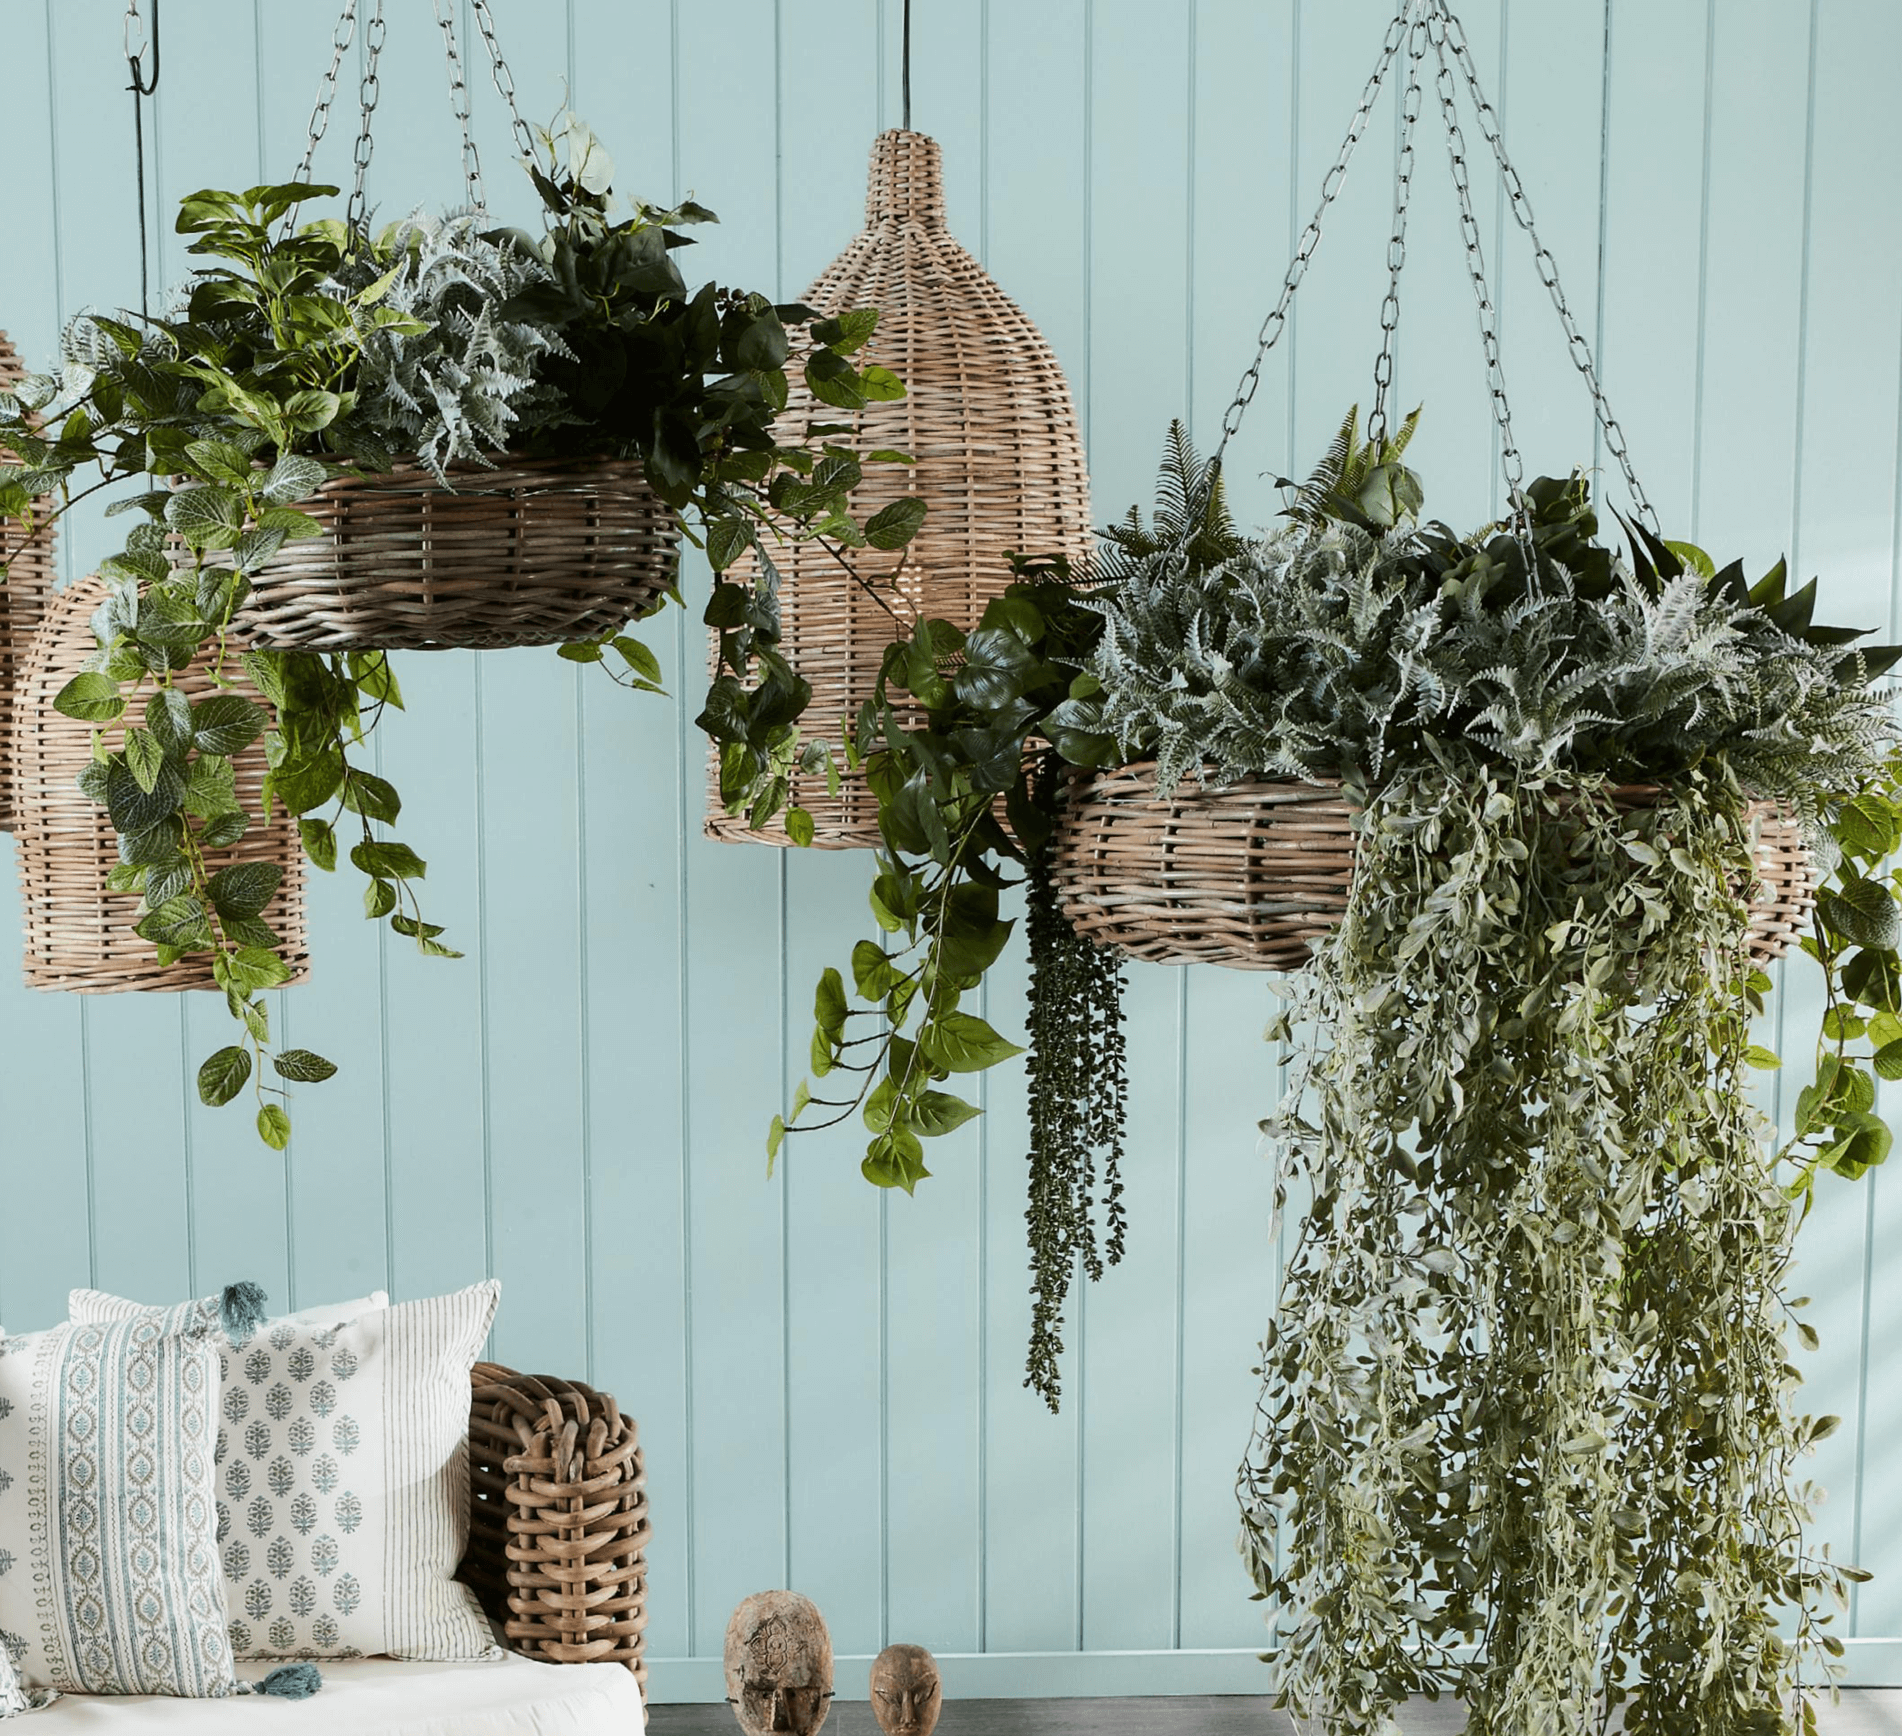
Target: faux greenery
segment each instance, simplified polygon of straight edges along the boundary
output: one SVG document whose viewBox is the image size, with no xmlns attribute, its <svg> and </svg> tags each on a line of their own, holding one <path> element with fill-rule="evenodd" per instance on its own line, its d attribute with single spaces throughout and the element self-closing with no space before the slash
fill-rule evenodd
<svg viewBox="0 0 1902 1736">
<path fill-rule="evenodd" d="M 1839 1644 L 1823 1625 L 1855 1573 L 1805 1553 L 1799 1458 L 1836 1423 L 1794 1413 L 1783 1288 L 1797 1213 L 1775 1182 L 1764 1126 L 1748 1105 L 1749 1016 L 1768 980 L 1749 968 L 1740 896 L 1751 865 L 1743 795 L 1719 758 L 1675 781 L 1652 808 L 1618 805 L 1602 773 L 1517 771 L 1476 756 L 1394 776 L 1371 802 L 1346 921 L 1292 986 L 1278 1036 L 1297 1040 L 1288 1094 L 1269 1129 L 1285 1167 L 1278 1199 L 1296 1182 L 1311 1198 L 1263 1354 L 1261 1411 L 1241 1480 L 1244 1558 L 1275 1613 L 1270 1657 L 1279 1700 L 1335 1736 L 1381 1731 L 1405 1694 L 1461 1694 L 1473 1732 L 1601 1731 L 1615 1710 L 1642 1736 L 1739 1736 L 1786 1731 Z"/>
<path fill-rule="evenodd" d="M 925 619 L 886 651 L 874 696 L 848 730 L 844 756 L 877 795 L 882 838 L 869 905 L 878 933 L 853 947 L 851 990 L 839 969 L 827 969 L 816 990 L 811 1072 L 768 1134 L 769 1161 L 787 1136 L 859 1117 L 869 1136 L 862 1172 L 876 1185 L 911 1190 L 928 1175 L 924 1142 L 964 1126 L 978 1107 L 946 1085 L 1023 1052 L 964 1004 L 1008 941 L 1015 923 L 999 915 L 999 892 L 1028 876 L 1033 979 L 1029 1070 L 1033 1084 L 1029 1233 L 1036 1304 L 1026 1381 L 1056 1407 L 1061 1313 L 1076 1260 L 1094 1277 L 1123 1253 L 1120 1182 L 1124 1097 L 1119 965 L 1070 934 L 1043 875 L 1053 830 L 1059 753 L 1079 761 L 1100 744 L 1056 721 L 1076 687 L 1094 688 L 1079 666 L 1101 628 L 1061 561 L 1016 560 L 1016 579 L 967 634 L 948 621 Z M 1026 775 L 1026 752 L 1039 739 L 1038 774 Z M 1105 1228 L 1097 1230 L 1099 1176 Z"/>
<path fill-rule="evenodd" d="M 1050 875 L 1052 850 L 1048 841 L 1029 856 L 1025 918 L 1030 964 L 1026 1093 L 1030 1124 L 1028 1227 L 1032 1261 L 1032 1314 L 1025 1384 L 1041 1394 L 1053 1412 L 1059 1408 L 1063 1310 L 1078 1266 L 1094 1282 L 1122 1259 L 1128 1230 L 1122 1179 L 1127 1082 L 1122 960 L 1079 936 L 1063 916 Z M 1035 794 L 1048 802 L 1058 773 L 1054 751 L 1040 756 Z M 1099 1235 L 1097 1195 L 1100 1186 L 1102 1227 Z"/>
<path fill-rule="evenodd" d="M 1129 758 L 1154 756 L 1164 791 L 1188 777 L 1226 783 L 1240 777 L 1338 778 L 1366 790 L 1440 746 L 1468 745 L 1501 765 L 1605 771 L 1635 780 L 1675 776 L 1721 748 L 1753 792 L 1805 801 L 1866 776 L 1888 734 L 1888 705 L 1867 683 L 1895 654 L 1854 651 L 1855 632 L 1812 625 L 1815 585 L 1788 599 L 1781 565 L 1753 590 L 1736 567 L 1716 574 L 1706 556 L 1634 532 L 1629 562 L 1601 546 L 1585 479 L 1542 479 L 1530 488 L 1537 573 L 1531 573 L 1525 540 L 1503 528 L 1463 540 L 1441 525 L 1416 526 L 1417 483 L 1395 483 L 1398 441 L 1369 465 L 1348 419 L 1320 473 L 1297 491 L 1291 527 L 1254 540 L 1236 535 L 1213 481 L 1177 428 L 1166 451 L 1155 531 L 1123 526 L 1105 568 L 1104 634 L 1091 666 L 1104 690 L 1089 714 Z M 1196 545 L 1181 547 L 1189 513 L 1206 517 Z M 1351 497 L 1335 479 L 1346 468 L 1361 474 Z M 1371 515 L 1355 502 L 1376 494 L 1383 513 Z"/>
<path fill-rule="evenodd" d="M 806 377 L 837 397 L 901 394 L 897 381 L 846 359 L 877 322 L 871 309 L 823 324 L 808 310 L 709 285 L 690 295 L 669 255 L 687 241 L 672 224 L 713 220 L 696 205 L 609 221 L 604 155 L 582 125 L 569 116 L 543 136 L 535 178 L 549 212 L 545 236 L 478 232 L 473 219 L 412 219 L 373 235 L 330 218 L 293 227 L 299 206 L 337 190 L 303 184 L 192 194 L 177 221 L 201 261 L 182 304 L 163 319 L 82 317 L 65 334 L 61 371 L 0 396 L 0 441 L 23 462 L 0 476 L 0 514 L 40 529 L 99 488 L 130 487 L 109 510 L 141 514 L 122 551 L 100 565 L 113 594 L 94 622 L 100 653 L 57 699 L 65 713 L 103 726 L 131 716 L 121 749 L 99 748 L 83 787 L 106 807 L 122 843 L 112 888 L 140 901 L 139 930 L 167 961 L 207 950 L 243 1036 L 200 1068 L 200 1096 L 221 1105 L 253 1086 L 260 1136 L 280 1150 L 291 1135 L 282 1086 L 264 1082 L 271 1028 L 262 993 L 289 975 L 260 916 L 277 883 L 269 867 L 208 873 L 203 855 L 259 822 L 234 797 L 231 758 L 263 736 L 270 769 L 263 802 L 297 815 L 306 854 L 325 871 L 344 853 L 365 879 L 365 910 L 431 954 L 450 954 L 416 900 L 425 859 L 386 829 L 400 818 L 400 794 L 356 759 L 382 708 L 402 700 L 384 655 L 234 649 L 251 573 L 317 525 L 297 507 L 326 481 L 412 451 L 436 468 L 498 448 L 634 456 L 721 568 L 767 537 L 865 538 L 845 500 L 860 463 L 837 429 L 782 440 L 773 420 L 787 399 L 788 325 L 811 327 Z M 626 684 L 657 691 L 659 663 L 636 638 L 620 633 L 561 649 L 572 660 L 609 663 Z M 222 674 L 241 666 L 271 710 L 230 691 L 188 705 L 172 676 L 207 653 Z M 327 1078 L 332 1064 L 303 1049 L 269 1057 L 279 1081 Z M 902 546 L 924 515 L 918 502 L 876 528 L 886 546 Z M 769 579 L 747 601 L 769 635 L 775 620 Z M 59 497 L 55 514 L 34 514 L 33 495 Z"/>
</svg>

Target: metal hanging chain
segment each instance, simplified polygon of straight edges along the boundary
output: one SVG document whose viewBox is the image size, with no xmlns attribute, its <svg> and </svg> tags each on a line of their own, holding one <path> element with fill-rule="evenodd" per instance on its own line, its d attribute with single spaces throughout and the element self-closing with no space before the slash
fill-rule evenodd
<svg viewBox="0 0 1902 1736">
<path fill-rule="evenodd" d="M 1635 473 L 1622 429 L 1613 413 L 1598 374 L 1591 346 L 1577 325 L 1564 295 L 1554 257 L 1539 237 L 1523 182 L 1508 157 L 1498 116 L 1481 83 L 1466 34 L 1448 0 L 1428 0 L 1438 18 L 1443 39 L 1464 76 L 1480 126 L 1495 159 L 1515 219 L 1533 244 L 1536 267 L 1559 315 L 1572 360 L 1586 382 L 1607 448 L 1619 465 L 1638 517 L 1655 535 L 1659 532 L 1657 517 Z"/>
<path fill-rule="evenodd" d="M 453 23 L 454 0 L 433 0 L 437 22 L 443 34 L 452 106 L 460 127 L 462 143 L 462 163 L 469 204 L 475 211 L 486 211 L 486 196 L 478 153 L 471 130 L 471 95 L 466 81 Z"/>
<path fill-rule="evenodd" d="M 1457 112 L 1457 87 L 1448 57 L 1444 28 L 1431 28 L 1441 22 L 1436 11 L 1429 17 L 1429 29 L 1438 62 L 1436 88 L 1443 114 L 1468 270 L 1475 293 L 1491 405 L 1501 436 L 1501 464 L 1508 487 L 1513 516 L 1526 536 L 1530 537 L 1530 509 L 1523 490 L 1523 461 L 1515 443 L 1498 338 L 1496 309 L 1488 287 L 1479 229 L 1472 203 L 1464 137 Z"/>
<path fill-rule="evenodd" d="M 1264 360 L 1285 329 L 1291 302 L 1318 245 L 1324 218 L 1338 195 L 1352 157 L 1366 129 L 1373 106 L 1400 49 L 1407 39 L 1418 0 L 1405 0 L 1390 25 L 1378 61 L 1364 89 L 1340 153 L 1323 180 L 1320 202 L 1299 242 L 1277 302 L 1261 326 L 1254 358 L 1242 377 L 1233 400 L 1223 418 L 1221 436 L 1211 462 L 1218 469 L 1227 444 L 1235 434 L 1258 389 Z"/>
<path fill-rule="evenodd" d="M 365 70 L 360 83 L 360 127 L 353 153 L 355 169 L 353 188 L 346 211 L 346 223 L 354 230 L 365 221 L 367 208 L 366 179 L 374 148 L 372 133 L 373 116 L 380 94 L 379 61 L 385 38 L 384 0 L 372 0 L 371 13 L 365 30 L 366 58 Z"/>
<path fill-rule="evenodd" d="M 316 151 L 327 130 L 330 109 L 334 101 L 343 60 L 354 39 L 358 0 L 344 0 L 341 15 L 333 31 L 332 57 L 320 84 L 318 96 L 310 117 L 306 149 L 293 179 L 295 183 L 309 183 Z M 285 212 L 280 234 L 285 238 L 291 234 L 296 218 L 296 207 Z"/>
<path fill-rule="evenodd" d="M 531 162 L 535 159 L 534 134 L 525 122 L 519 110 L 513 76 L 501 52 L 488 0 L 472 0 L 473 14 L 489 54 L 494 85 L 504 99 L 510 112 L 515 140 L 522 159 Z"/>
<path fill-rule="evenodd" d="M 144 72 L 143 59 L 148 44 L 137 0 L 129 0 L 123 27 L 123 45 L 131 76 L 129 88 L 134 98 L 135 168 L 140 248 L 141 312 L 150 313 L 149 263 L 150 253 L 147 224 L 143 138 L 143 100 L 156 93 L 161 72 L 159 0 L 152 0 L 152 23 L 149 44 L 151 52 L 151 70 L 149 76 Z"/>
<path fill-rule="evenodd" d="M 904 0 L 902 16 L 901 90 L 902 96 L 902 129 L 909 132 L 911 127 L 911 0 Z"/>
<path fill-rule="evenodd" d="M 1414 136 L 1423 101 L 1421 71 L 1430 44 L 1424 19 L 1414 21 L 1410 31 L 1408 74 L 1402 97 L 1400 137 L 1395 188 L 1394 217 L 1388 252 L 1389 280 L 1380 315 L 1382 341 L 1374 372 L 1375 393 L 1367 424 L 1367 443 L 1377 449 L 1388 432 L 1388 403 L 1392 380 L 1395 340 L 1400 314 L 1399 287 L 1406 256 L 1406 237 L 1415 160 Z"/>
</svg>

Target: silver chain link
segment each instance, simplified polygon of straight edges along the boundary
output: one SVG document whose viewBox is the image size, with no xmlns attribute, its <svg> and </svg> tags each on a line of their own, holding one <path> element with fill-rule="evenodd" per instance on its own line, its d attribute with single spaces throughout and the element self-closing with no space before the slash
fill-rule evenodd
<svg viewBox="0 0 1902 1736">
<path fill-rule="evenodd" d="M 513 76 L 501 53 L 488 0 L 472 0 L 473 14 L 489 53 L 495 87 L 503 97 L 510 112 L 515 140 L 523 160 L 533 162 L 535 154 L 534 134 L 523 119 L 518 106 Z"/>
<path fill-rule="evenodd" d="M 1336 161 L 1324 177 L 1319 204 L 1299 242 L 1277 302 L 1260 327 L 1256 352 L 1223 419 L 1221 436 L 1212 461 L 1218 466 L 1258 389 L 1264 360 L 1285 329 L 1291 302 L 1318 245 L 1324 218 L 1338 195 L 1352 157 L 1364 133 L 1375 102 L 1402 44 L 1406 41 L 1417 0 L 1405 0 L 1390 25 L 1378 61 L 1364 89 L 1352 123 Z"/>
<path fill-rule="evenodd" d="M 358 0 L 345 0 L 341 15 L 333 33 L 333 54 L 327 70 L 321 82 L 318 97 L 310 118 L 306 150 L 293 180 L 297 182 L 308 182 L 316 151 L 326 132 L 330 109 L 334 101 L 343 60 L 354 39 Z M 286 217 L 285 232 L 289 232 L 294 213 Z"/>
<path fill-rule="evenodd" d="M 462 163 L 469 203 L 477 211 L 486 211 L 486 196 L 478 153 L 471 129 L 471 95 L 466 81 L 453 23 L 454 0 L 433 0 L 437 22 L 443 35 L 452 106 L 460 127 L 462 143 Z"/>
<path fill-rule="evenodd" d="M 1479 228 L 1472 203 L 1464 137 L 1457 111 L 1457 87 L 1448 58 L 1443 22 L 1435 5 L 1427 20 L 1438 63 L 1436 86 L 1445 125 L 1453 183 L 1456 191 L 1467 266 L 1475 295 L 1492 410 L 1500 432 L 1502 469 L 1507 483 L 1513 516 L 1530 539 L 1530 509 L 1523 490 L 1524 465 L 1514 437 L 1497 328 L 1497 311 L 1488 286 Z"/>
<path fill-rule="evenodd" d="M 1464 29 L 1447 0 L 1429 0 L 1440 18 L 1443 35 L 1466 81 L 1481 129 L 1494 157 L 1515 219 L 1533 244 L 1536 267 L 1560 317 L 1572 360 L 1587 384 L 1606 446 L 1618 463 L 1639 519 L 1657 535 L 1659 523 L 1631 463 L 1626 439 L 1602 387 L 1590 345 L 1576 323 L 1561 286 L 1556 261 L 1537 233 L 1531 204 L 1520 177 L 1508 157 L 1498 116 L 1482 85 Z"/>
<path fill-rule="evenodd" d="M 1492 408 L 1501 436 L 1501 461 L 1520 535 L 1529 535 L 1530 511 L 1523 489 L 1523 462 L 1513 435 L 1497 329 L 1497 311 L 1488 288 L 1456 100 L 1455 66 L 1463 77 L 1516 221 L 1533 243 L 1536 269 L 1559 315 L 1572 361 L 1586 382 L 1606 447 L 1617 461 L 1640 521 L 1656 534 L 1659 523 L 1633 468 L 1626 439 L 1601 384 L 1593 353 L 1564 296 L 1555 259 L 1538 234 L 1526 190 L 1507 153 L 1497 112 L 1487 97 L 1464 30 L 1449 0 L 1405 0 L 1389 26 L 1376 66 L 1365 87 L 1337 159 L 1323 180 L 1320 203 L 1299 241 L 1276 303 L 1259 330 L 1256 352 L 1225 415 L 1213 462 L 1218 466 L 1259 387 L 1263 362 L 1286 328 L 1290 306 L 1320 240 L 1322 224 L 1338 193 L 1382 87 L 1403 44 L 1409 45 L 1409 80 L 1404 94 L 1393 233 L 1389 245 L 1389 284 L 1381 309 L 1382 347 L 1376 366 L 1374 411 L 1368 422 L 1369 440 L 1386 435 L 1394 338 L 1399 316 L 1398 281 L 1404 260 L 1413 168 L 1413 124 L 1419 109 L 1420 29 L 1425 28 L 1439 64 L 1435 84 L 1445 122 L 1469 271 L 1475 291 Z"/>
<path fill-rule="evenodd" d="M 353 230 L 364 222 L 367 210 L 366 189 L 367 174 L 373 154 L 372 120 L 380 93 L 378 66 L 385 37 L 384 0 L 372 0 L 371 14 L 365 32 L 367 55 L 364 73 L 360 85 L 360 128 L 353 152 L 355 171 L 353 188 L 346 212 L 346 221 Z"/>
<path fill-rule="evenodd" d="M 1408 48 L 1408 78 L 1402 94 L 1400 138 L 1396 169 L 1394 217 L 1388 252 L 1389 279 L 1380 314 L 1382 341 L 1374 372 L 1375 393 L 1367 424 L 1367 443 L 1377 448 L 1388 432 L 1388 403 L 1392 381 L 1395 341 L 1400 315 L 1399 287 L 1406 256 L 1406 237 L 1415 161 L 1414 136 L 1422 105 L 1421 69 L 1429 46 L 1424 20 L 1414 21 Z"/>
</svg>

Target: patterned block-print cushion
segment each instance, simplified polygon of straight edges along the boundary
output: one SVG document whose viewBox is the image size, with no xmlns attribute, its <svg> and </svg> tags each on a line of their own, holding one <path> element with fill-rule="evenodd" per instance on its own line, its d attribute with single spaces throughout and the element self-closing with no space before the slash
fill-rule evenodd
<svg viewBox="0 0 1902 1736">
<path fill-rule="evenodd" d="M 453 1579 L 467 1541 L 469 1375 L 492 1321 L 500 1287 L 493 1280 L 446 1297 L 400 1303 L 327 1323 L 290 1319 L 267 1322 L 244 1348 L 224 1348 L 218 1438 L 218 1532 L 232 1645 L 240 1659 L 317 1659 L 377 1655 L 439 1660 L 491 1657 L 498 1651 L 472 1592 Z M 92 1292 L 74 1293 L 74 1317 L 138 1311 L 138 1306 Z"/>
<path fill-rule="evenodd" d="M 202 1332 L 178 1333 L 149 1317 L 112 1322 L 72 1323 L 35 1335 L 0 1339 L 0 1648 L 29 1691 L 222 1697 L 238 1690 L 224 1620 L 216 1539 L 217 1351 Z"/>
</svg>

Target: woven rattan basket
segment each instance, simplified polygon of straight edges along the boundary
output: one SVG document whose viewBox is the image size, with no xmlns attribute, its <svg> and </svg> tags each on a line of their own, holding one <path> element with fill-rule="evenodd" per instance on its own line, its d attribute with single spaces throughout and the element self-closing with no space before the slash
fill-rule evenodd
<svg viewBox="0 0 1902 1736">
<path fill-rule="evenodd" d="M 1077 774 L 1067 790 L 1058 828 L 1052 876 L 1064 914 L 1083 937 L 1136 958 L 1164 964 L 1209 963 L 1250 970 L 1292 970 L 1302 966 L 1345 913 L 1355 858 L 1354 810 L 1337 785 L 1248 780 L 1220 790 L 1183 786 L 1170 798 L 1156 795 L 1154 763 L 1142 762 L 1113 771 Z M 1775 961 L 1792 947 L 1814 905 L 1814 867 L 1798 828 L 1774 803 L 1750 803 L 1759 879 L 1751 900 L 1750 949 L 1759 962 Z M 1623 806 L 1645 806 L 1657 791 L 1638 787 L 1615 792 Z"/>
<path fill-rule="evenodd" d="M 55 533 L 50 526 L 29 538 L 16 522 L 0 523 L 0 562 L 6 566 L 6 582 L 0 586 L 0 832 L 14 828 L 13 724 L 16 686 L 27 651 L 53 587 L 55 564 Z M 17 385 L 24 371 L 4 332 L 0 332 L 0 392 Z M 14 456 L 0 448 L 0 465 L 14 462 Z"/>
<path fill-rule="evenodd" d="M 782 573 L 783 652 L 814 690 L 806 717 L 812 734 L 836 740 L 841 722 L 872 696 L 884 649 L 922 613 L 969 628 L 1010 581 L 1009 552 L 1088 559 L 1093 547 L 1086 462 L 1068 384 L 1046 339 L 946 229 L 939 145 L 923 134 L 892 130 L 880 135 L 873 148 L 865 229 L 806 291 L 805 303 L 830 314 L 873 305 L 880 311 L 879 329 L 855 361 L 889 366 L 908 388 L 904 400 L 870 405 L 862 414 L 860 444 L 865 451 L 891 447 L 915 457 L 916 465 L 872 464 L 851 500 L 861 521 L 907 493 L 923 497 L 930 508 L 922 530 L 901 556 L 867 552 L 853 558 L 862 577 L 875 580 L 889 607 L 868 596 L 817 543 L 796 543 L 775 556 Z M 820 778 L 795 779 L 792 799 L 814 816 L 816 846 L 839 848 L 877 845 L 876 801 L 861 779 L 849 774 L 836 798 Z M 750 831 L 745 816 L 726 816 L 720 802 L 714 757 L 706 830 L 714 838 L 787 843 L 778 825 Z M 795 382 L 785 420 L 839 419 Z"/>
<path fill-rule="evenodd" d="M 160 965 L 153 944 L 135 934 L 138 899 L 106 890 L 107 875 L 119 859 L 116 835 L 105 812 L 80 791 L 75 780 L 90 758 L 93 726 L 57 713 L 52 701 L 97 648 L 88 620 L 107 593 L 103 581 L 92 577 L 54 597 L 24 662 L 14 734 L 19 800 L 17 831 L 25 925 L 24 974 L 29 987 L 95 993 L 213 988 L 210 953 L 188 955 L 169 967 Z M 279 889 L 261 915 L 280 936 L 279 953 L 299 983 L 309 970 L 303 856 L 295 821 L 280 808 L 269 821 L 259 821 L 234 845 L 204 852 L 210 872 L 241 862 L 269 862 L 281 870 Z M 249 813 L 260 816 L 265 757 L 261 740 L 233 759 L 237 797 Z M 193 702 L 218 690 L 202 662 L 174 675 L 175 686 Z M 106 746 L 117 748 L 121 727 L 105 729 Z M 234 690 L 257 701 L 260 696 L 240 679 Z"/>
<path fill-rule="evenodd" d="M 676 580 L 679 523 L 650 487 L 638 461 L 599 458 L 570 460 L 503 457 L 496 466 L 452 465 L 447 489 L 424 467 L 405 461 L 386 473 L 334 479 L 298 506 L 322 524 L 325 535 L 288 544 L 252 577 L 254 593 L 241 619 L 258 644 L 276 648 L 337 649 L 495 648 L 556 643 L 613 633 L 654 604 Z"/>
<path fill-rule="evenodd" d="M 492 1363 L 474 1369 L 470 1434 L 472 1516 L 470 1538 L 461 1573 L 515 1651 L 557 1663 L 618 1662 L 633 1671 L 645 1691 L 646 1548 L 651 1536 L 642 1454 L 634 1421 L 623 1416 L 613 1398 L 579 1383 L 519 1374 Z"/>
</svg>

